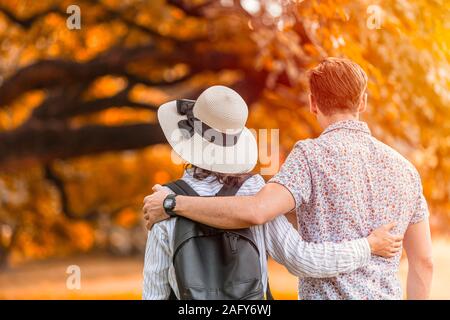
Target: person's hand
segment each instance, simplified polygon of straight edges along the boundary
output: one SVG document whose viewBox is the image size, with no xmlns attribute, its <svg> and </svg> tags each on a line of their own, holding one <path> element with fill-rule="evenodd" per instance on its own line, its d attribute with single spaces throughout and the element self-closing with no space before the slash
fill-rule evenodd
<svg viewBox="0 0 450 320">
<path fill-rule="evenodd" d="M 403 235 L 400 236 L 391 234 L 390 231 L 395 227 L 396 223 L 393 222 L 386 225 L 384 225 L 376 229 L 367 237 L 371 250 L 372 254 L 380 256 L 387 258 L 391 258 L 401 251 L 402 245 Z"/>
<path fill-rule="evenodd" d="M 163 202 L 165 198 L 169 195 L 169 191 L 157 183 L 152 189 L 154 193 L 145 197 L 144 200 L 143 210 L 146 228 L 150 231 L 154 224 L 165 219 L 169 218 L 165 211 L 163 207 Z"/>
</svg>

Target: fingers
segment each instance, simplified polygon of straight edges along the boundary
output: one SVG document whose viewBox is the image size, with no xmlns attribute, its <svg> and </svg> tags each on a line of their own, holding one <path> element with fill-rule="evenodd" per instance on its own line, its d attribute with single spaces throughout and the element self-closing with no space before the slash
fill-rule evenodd
<svg viewBox="0 0 450 320">
<path fill-rule="evenodd" d="M 403 241 L 404 236 L 402 235 L 393 235 L 393 239 L 396 241 Z"/>
<path fill-rule="evenodd" d="M 403 242 L 403 236 L 393 235 L 389 235 L 386 239 L 389 243 L 390 248 L 394 248 L 397 249 L 402 248 Z"/>
<path fill-rule="evenodd" d="M 159 184 L 157 184 L 152 187 L 152 190 L 154 193 L 145 197 L 144 198 L 143 202 L 144 204 L 152 200 L 152 199 L 156 192 L 165 190 L 164 189 L 164 187 Z"/>
<path fill-rule="evenodd" d="M 390 257 L 395 256 L 389 251 L 382 251 L 384 252 L 380 252 L 379 254 L 381 257 L 388 258 L 392 258 Z"/>
<path fill-rule="evenodd" d="M 401 247 L 393 247 L 389 250 L 391 253 L 395 253 L 395 254 L 400 252 L 401 251 Z"/>
<path fill-rule="evenodd" d="M 398 249 L 402 248 L 402 243 L 400 242 L 395 242 L 394 244 L 393 242 L 392 248 L 394 249 Z"/>
<path fill-rule="evenodd" d="M 391 258 L 395 256 L 396 256 L 397 253 L 395 252 L 390 252 L 389 253 L 388 252 L 386 256 L 387 258 Z"/>
<path fill-rule="evenodd" d="M 401 243 L 394 243 L 394 244 L 390 246 L 387 250 L 387 256 L 389 257 L 393 257 L 400 253 L 402 251 L 402 247 Z"/>
<path fill-rule="evenodd" d="M 393 229 L 397 224 L 397 222 L 392 222 L 390 223 L 389 223 L 383 226 L 383 228 L 384 228 L 389 231 Z"/>
<path fill-rule="evenodd" d="M 149 195 L 145 197 L 143 201 L 143 203 L 145 203 L 149 201 L 151 200 L 149 199 L 151 199 L 153 195 Z"/>
<path fill-rule="evenodd" d="M 398 250 L 388 250 L 384 251 L 379 255 L 385 258 L 391 258 L 396 256 L 400 251 L 400 250 L 396 249 Z"/>
<path fill-rule="evenodd" d="M 378 251 L 376 254 L 385 258 L 391 258 L 396 256 L 400 253 L 402 252 L 402 243 L 401 238 L 403 237 L 395 237 L 398 239 L 394 240 L 393 241 L 393 237 L 387 237 L 384 239 L 385 243 L 384 248 Z"/>
<path fill-rule="evenodd" d="M 403 239 L 403 235 L 397 235 L 387 234 L 385 237 L 385 239 L 391 243 L 402 243 Z"/>
<path fill-rule="evenodd" d="M 142 210 L 146 227 L 149 231 L 153 226 L 153 224 L 163 220 L 169 218 L 163 209 L 162 205 L 164 198 L 168 192 L 162 185 L 155 184 L 152 189 L 154 193 L 145 197 Z"/>
<path fill-rule="evenodd" d="M 145 197 L 144 198 L 143 202 L 144 204 L 154 199 L 154 196 L 159 194 L 157 193 L 160 191 L 165 191 L 165 193 L 167 193 L 164 188 L 164 187 L 159 184 L 157 184 L 152 187 L 152 190 L 154 193 Z"/>
</svg>

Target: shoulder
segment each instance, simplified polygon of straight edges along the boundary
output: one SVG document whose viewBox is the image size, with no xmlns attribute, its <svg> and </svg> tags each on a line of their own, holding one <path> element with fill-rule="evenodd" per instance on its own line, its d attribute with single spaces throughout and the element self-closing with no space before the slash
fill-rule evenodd
<svg viewBox="0 0 450 320">
<path fill-rule="evenodd" d="M 152 229 L 148 232 L 150 233 L 154 236 L 160 239 L 167 240 L 172 233 L 175 227 L 176 219 L 171 218 L 173 219 L 169 219 L 163 220 L 153 225 Z"/>
<path fill-rule="evenodd" d="M 411 177 L 415 180 L 420 180 L 420 176 L 418 171 L 414 165 L 406 158 L 396 150 L 388 145 L 382 142 L 375 138 L 373 138 L 375 143 L 385 156 L 389 162 L 394 164 L 400 167 L 407 172 L 408 172 Z"/>
<path fill-rule="evenodd" d="M 255 174 L 246 180 L 239 190 L 237 194 L 238 195 L 251 195 L 255 194 L 261 190 L 264 186 L 265 185 L 265 181 L 263 177 L 259 174 Z"/>
<path fill-rule="evenodd" d="M 314 142 L 313 139 L 307 139 L 301 140 L 296 142 L 296 143 L 292 149 L 289 153 L 283 164 L 284 169 L 290 172 L 294 170 L 306 170 L 309 166 L 309 159 L 313 157 L 314 148 L 313 146 Z"/>
<path fill-rule="evenodd" d="M 317 139 L 303 139 L 305 140 L 300 140 L 296 142 L 289 155 L 289 157 L 293 157 L 302 159 L 303 158 L 307 158 L 310 153 L 316 151 L 318 142 Z"/>
<path fill-rule="evenodd" d="M 301 151 L 303 152 L 312 147 L 316 144 L 316 139 L 307 138 L 309 139 L 298 140 L 295 144 L 292 150 L 293 151 Z"/>
</svg>

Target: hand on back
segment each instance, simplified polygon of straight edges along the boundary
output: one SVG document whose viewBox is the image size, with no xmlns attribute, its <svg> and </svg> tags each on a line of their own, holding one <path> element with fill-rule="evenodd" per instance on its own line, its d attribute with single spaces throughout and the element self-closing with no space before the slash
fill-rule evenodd
<svg viewBox="0 0 450 320">
<path fill-rule="evenodd" d="M 372 254 L 388 258 L 394 257 L 396 255 L 402 250 L 402 245 L 403 235 L 394 235 L 390 232 L 397 224 L 394 222 L 382 226 L 376 229 L 367 237 L 371 250 Z"/>
</svg>

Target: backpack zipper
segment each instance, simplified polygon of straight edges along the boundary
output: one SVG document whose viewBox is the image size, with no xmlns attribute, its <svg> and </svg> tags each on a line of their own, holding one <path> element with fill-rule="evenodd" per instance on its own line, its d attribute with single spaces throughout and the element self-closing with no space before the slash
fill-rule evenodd
<svg viewBox="0 0 450 320">
<path fill-rule="evenodd" d="M 228 232 L 226 232 L 227 237 L 228 237 L 231 250 L 231 251 L 233 254 L 237 253 L 237 246 L 238 236 L 232 233 Z"/>
</svg>

